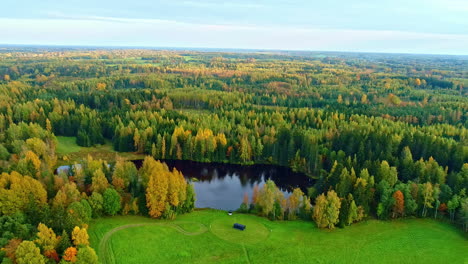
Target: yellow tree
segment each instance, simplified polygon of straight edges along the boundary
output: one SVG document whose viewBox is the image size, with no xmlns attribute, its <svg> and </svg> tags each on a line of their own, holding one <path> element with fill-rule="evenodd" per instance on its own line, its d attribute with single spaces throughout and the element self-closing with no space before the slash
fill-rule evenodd
<svg viewBox="0 0 468 264">
<path fill-rule="evenodd" d="M 164 171 L 160 171 L 154 170 L 151 174 L 149 178 L 148 186 L 146 192 L 147 206 L 149 210 L 149 215 L 154 218 L 160 217 L 165 209 L 168 194 L 168 190 L 169 184 L 167 175 Z"/>
<path fill-rule="evenodd" d="M 142 136 L 137 128 L 135 128 L 134 132 L 134 136 L 133 138 L 134 142 L 134 146 L 137 153 L 143 153 L 144 149 L 145 143 L 144 137 L 142 137 L 146 134 L 142 134 L 144 135 Z"/>
<path fill-rule="evenodd" d="M 270 180 L 268 180 L 259 191 L 258 204 L 261 207 L 261 211 L 264 216 L 267 216 L 273 211 L 277 188 L 274 182 Z"/>
<path fill-rule="evenodd" d="M 97 90 L 102 91 L 106 89 L 106 83 L 97 83 L 96 88 Z"/>
<path fill-rule="evenodd" d="M 313 218 L 319 228 L 327 227 L 332 230 L 339 219 L 339 210 L 341 206 L 341 202 L 340 199 L 334 190 L 327 191 L 327 195 L 323 194 L 319 195 L 316 199 L 313 214 Z"/>
<path fill-rule="evenodd" d="M 414 81 L 414 83 L 416 86 L 420 86 L 421 84 L 421 80 L 418 78 L 417 77 Z"/>
<path fill-rule="evenodd" d="M 129 170 L 132 164 L 130 164 L 126 162 L 121 158 L 117 158 L 117 160 L 112 177 L 112 185 L 118 190 L 123 190 L 127 188 L 130 183 L 131 172 Z"/>
<path fill-rule="evenodd" d="M 46 120 L 46 128 L 48 132 L 52 132 L 52 126 L 50 121 L 47 117 Z"/>
<path fill-rule="evenodd" d="M 16 212 L 23 211 L 31 202 L 37 205 L 45 205 L 47 202 L 47 193 L 42 184 L 38 181 L 28 176 L 24 176 L 14 171 L 9 174 L 4 172 L 0 176 L 0 214 L 8 215 Z"/>
<path fill-rule="evenodd" d="M 53 200 L 52 205 L 55 207 L 62 207 L 64 208 L 71 204 L 72 202 L 79 201 L 81 198 L 80 192 L 77 188 L 76 184 L 72 182 L 69 182 L 62 186 L 60 190 L 57 193 Z"/>
<path fill-rule="evenodd" d="M 324 192 L 317 197 L 315 201 L 315 205 L 313 211 L 313 216 L 312 214 L 313 219 L 319 228 L 323 228 L 327 226 L 326 216 L 325 214 L 327 206 L 327 200 Z"/>
<path fill-rule="evenodd" d="M 69 182 L 64 185 L 61 190 L 66 194 L 68 203 L 67 205 L 73 202 L 78 201 L 81 199 L 81 196 L 76 184 L 73 182 Z"/>
<path fill-rule="evenodd" d="M 52 202 L 53 207 L 58 208 L 60 207 L 65 208 L 68 206 L 68 200 L 66 194 L 61 190 L 59 190 L 54 198 Z"/>
<path fill-rule="evenodd" d="M 284 219 L 285 212 L 288 208 L 288 201 L 284 196 L 283 192 L 282 192 L 278 190 L 276 192 L 276 202 L 279 204 L 281 216 L 277 216 L 280 220 Z"/>
<path fill-rule="evenodd" d="M 52 229 L 41 223 L 39 223 L 37 236 L 38 238 L 34 241 L 45 251 L 54 250 L 56 247 L 59 241 L 56 235 Z"/>
<path fill-rule="evenodd" d="M 363 94 L 361 98 L 361 102 L 362 104 L 366 104 L 368 101 L 367 95 L 365 94 Z"/>
<path fill-rule="evenodd" d="M 74 245 L 78 247 L 83 245 L 85 246 L 89 245 L 89 236 L 87 232 L 86 228 L 81 228 L 77 226 L 75 226 L 72 232 L 72 238 Z"/>
<path fill-rule="evenodd" d="M 55 147 L 52 141 L 48 140 L 49 143 L 47 144 L 39 138 L 35 137 L 26 140 L 26 148 L 34 153 L 25 153 L 26 161 L 30 161 L 34 166 L 37 170 L 41 169 L 41 160 L 44 161 L 44 166 L 43 164 L 42 169 L 47 169 L 51 172 L 55 166 L 57 159 L 55 153 Z M 39 161 L 38 163 L 37 158 Z"/>
<path fill-rule="evenodd" d="M 251 160 L 252 151 L 251 146 L 249 142 L 246 137 L 242 137 L 240 141 L 239 148 L 239 153 L 240 157 L 243 162 L 246 162 Z"/>
<path fill-rule="evenodd" d="M 332 190 L 327 192 L 327 203 L 326 214 L 327 218 L 328 226 L 329 229 L 333 229 L 336 223 L 338 223 L 339 217 L 339 212 L 341 205 L 341 201 L 340 199 L 334 190 Z"/>
<path fill-rule="evenodd" d="M 168 195 L 169 202 L 171 205 L 176 207 L 183 203 L 186 199 L 186 182 L 181 172 L 180 172 L 174 168 L 172 172 L 167 172 L 167 174 L 169 178 Z"/>
<path fill-rule="evenodd" d="M 291 220 L 295 219 L 300 205 L 302 199 L 304 195 L 302 191 L 300 188 L 296 188 L 292 191 L 294 192 L 289 196 L 288 200 L 289 214 L 289 219 Z"/>
<path fill-rule="evenodd" d="M 177 207 L 179 204 L 179 190 L 180 186 L 178 177 L 177 173 L 174 168 L 174 173 L 166 172 L 165 173 L 166 177 L 168 177 L 168 201 L 172 206 Z"/>
<path fill-rule="evenodd" d="M 100 168 L 93 173 L 91 188 L 91 191 L 95 191 L 101 193 L 101 194 L 109 187 L 109 183 L 102 170 Z"/>
<path fill-rule="evenodd" d="M 146 156 L 144 159 L 142 166 L 139 171 L 141 178 L 143 186 L 147 186 L 147 185 L 149 181 L 150 177 L 155 170 L 163 170 L 164 165 L 163 167 L 162 163 L 158 162 L 151 156 Z"/>
<path fill-rule="evenodd" d="M 28 149 L 25 154 L 23 158 L 18 162 L 18 169 L 21 173 L 29 175 L 36 178 L 36 179 L 39 178 L 41 171 L 41 161 L 37 155 L 32 151 Z"/>
<path fill-rule="evenodd" d="M 216 140 L 219 145 L 225 146 L 227 144 L 227 140 L 226 137 L 224 133 L 218 133 L 216 137 Z"/>
<path fill-rule="evenodd" d="M 343 101 L 342 95 L 340 94 L 339 93 L 337 100 L 337 102 L 341 104 Z"/>
</svg>

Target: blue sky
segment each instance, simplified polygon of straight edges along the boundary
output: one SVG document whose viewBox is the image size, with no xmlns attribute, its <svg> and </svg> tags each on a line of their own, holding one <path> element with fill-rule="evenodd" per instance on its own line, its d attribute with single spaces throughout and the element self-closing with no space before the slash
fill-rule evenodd
<svg viewBox="0 0 468 264">
<path fill-rule="evenodd" d="M 5 44 L 84 45 L 125 46 L 231 48 L 262 49 L 351 51 L 419 53 L 448 54 L 468 54 L 468 0 L 362 0 L 358 1 L 334 0 L 319 1 L 295 0 L 226 1 L 206 0 L 136 0 L 132 1 L 114 0 L 62 0 L 58 1 L 16 0 L 7 0 L 0 11 L 0 43 Z"/>
</svg>

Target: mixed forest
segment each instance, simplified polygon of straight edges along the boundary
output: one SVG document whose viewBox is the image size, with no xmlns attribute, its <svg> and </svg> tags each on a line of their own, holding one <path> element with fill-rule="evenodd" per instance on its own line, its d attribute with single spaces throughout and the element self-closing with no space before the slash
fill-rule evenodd
<svg viewBox="0 0 468 264">
<path fill-rule="evenodd" d="M 99 263 L 96 254 L 89 244 L 87 226 L 93 217 L 134 214 L 170 219 L 194 209 L 195 194 L 192 186 L 179 171 L 167 167 L 162 160 L 185 160 L 244 164 L 271 164 L 289 167 L 314 179 L 314 184 L 306 189 L 294 189 L 286 198 L 272 180 L 255 188 L 253 197 L 246 197 L 239 210 L 264 216 L 274 220 L 293 220 L 299 218 L 314 221 L 319 228 L 344 227 L 367 218 L 387 219 L 407 217 L 428 217 L 450 222 L 467 232 L 468 226 L 468 57 L 458 56 L 289 52 L 241 52 L 133 50 L 121 49 L 23 48 L 0 48 L 0 253 L 3 263 Z M 78 146 L 91 147 L 110 143 L 115 151 L 146 155 L 141 168 L 126 159 L 103 160 L 90 157 L 75 161 L 57 152 L 57 136 L 75 137 Z M 67 173 L 56 173 L 57 164 L 73 164 Z"/>
</svg>

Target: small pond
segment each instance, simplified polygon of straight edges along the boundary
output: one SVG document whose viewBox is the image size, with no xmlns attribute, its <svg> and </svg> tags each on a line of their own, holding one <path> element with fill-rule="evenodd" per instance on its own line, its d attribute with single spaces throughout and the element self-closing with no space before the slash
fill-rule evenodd
<svg viewBox="0 0 468 264">
<path fill-rule="evenodd" d="M 255 185 L 261 186 L 269 179 L 273 180 L 287 198 L 293 188 L 300 187 L 305 193 L 307 187 L 312 186 L 313 180 L 301 173 L 297 173 L 286 167 L 270 165 L 249 165 L 251 166 L 217 163 L 205 163 L 189 161 L 171 160 L 164 160 L 170 169 L 175 168 L 183 173 L 184 176 L 193 183 L 197 197 L 196 204 L 196 208 L 212 208 L 226 210 L 234 210 L 238 209 L 243 199 L 244 193 L 247 193 L 250 199 Z M 56 170 L 59 172 L 68 170 L 68 166 L 61 166 Z M 135 160 L 134 162 L 138 168 L 141 166 L 142 160 Z"/>
</svg>

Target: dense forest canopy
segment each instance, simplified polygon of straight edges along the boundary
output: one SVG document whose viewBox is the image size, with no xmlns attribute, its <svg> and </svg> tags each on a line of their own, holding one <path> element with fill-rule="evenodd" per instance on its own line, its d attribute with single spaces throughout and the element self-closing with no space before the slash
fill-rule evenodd
<svg viewBox="0 0 468 264">
<path fill-rule="evenodd" d="M 160 50 L 41 48 L 8 47 L 0 49 L 0 175 L 0 232 L 7 232 L 2 223 L 15 222 L 20 226 L 0 240 L 0 246 L 8 248 L 36 247 L 25 240 L 35 238 L 35 233 L 62 234 L 56 242 L 40 241 L 40 253 L 49 259 L 61 256 L 66 260 L 81 254 L 91 254 L 86 241 L 78 238 L 91 217 L 131 213 L 170 218 L 193 209 L 193 189 L 176 169 L 172 171 L 157 160 L 169 159 L 248 164 L 272 164 L 290 167 L 317 180 L 305 194 L 297 188 L 289 198 L 279 196 L 275 183 L 269 182 L 257 190 L 251 202 L 246 198 L 240 210 L 257 213 L 275 219 L 313 218 L 319 227 L 345 226 L 367 217 L 392 218 L 407 216 L 445 217 L 467 229 L 468 215 L 468 57 L 462 56 L 296 52 L 259 52 Z M 65 175 L 54 175 L 58 162 L 68 158 L 56 153 L 57 136 L 76 137 L 77 145 L 90 147 L 110 141 L 116 151 L 148 154 L 140 171 L 130 162 L 119 159 L 115 162 L 92 159 L 70 162 L 82 164 Z M 7 249 L 5 256 L 14 258 Z"/>
</svg>

